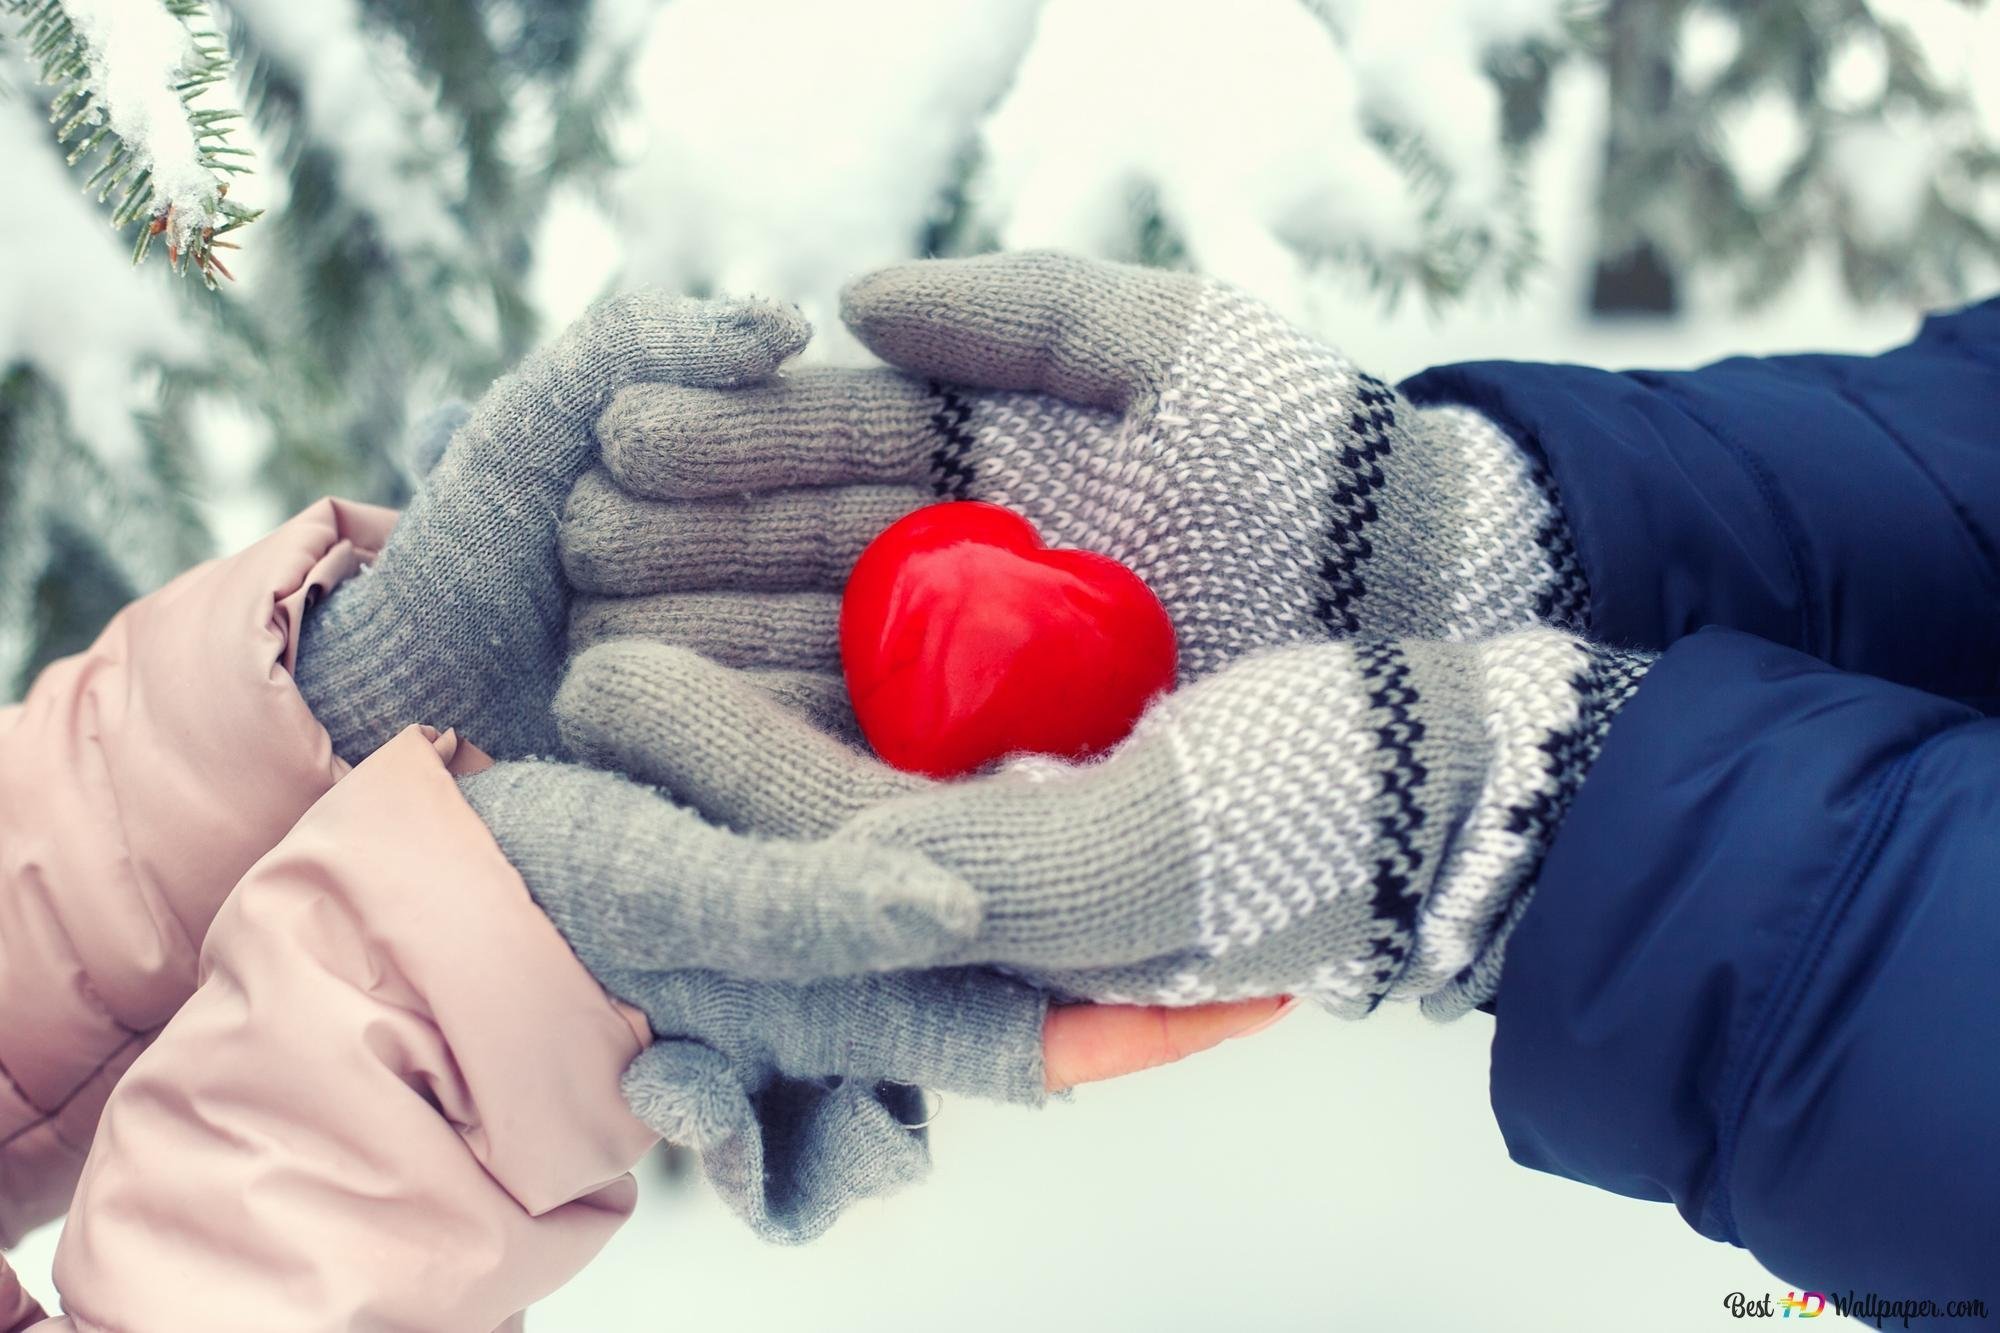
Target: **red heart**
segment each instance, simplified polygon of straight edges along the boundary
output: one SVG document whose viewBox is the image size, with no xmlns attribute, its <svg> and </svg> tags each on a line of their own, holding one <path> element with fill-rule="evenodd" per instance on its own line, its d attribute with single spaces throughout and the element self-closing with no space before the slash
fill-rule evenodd
<svg viewBox="0 0 2000 1333">
<path fill-rule="evenodd" d="M 1110 557 L 1082 551 L 1048 549 L 1028 522 L 1004 507 L 960 500 L 922 508 L 885 529 L 862 553 L 846 585 L 840 620 L 841 651 L 848 689 L 863 732 L 879 756 L 895 767 L 936 777 L 961 776 L 1005 755 L 1029 752 L 1080 760 L 1102 752 L 1126 737 L 1148 702 L 1174 684 L 1177 656 L 1172 624 L 1156 596 L 1136 574 Z"/>
</svg>

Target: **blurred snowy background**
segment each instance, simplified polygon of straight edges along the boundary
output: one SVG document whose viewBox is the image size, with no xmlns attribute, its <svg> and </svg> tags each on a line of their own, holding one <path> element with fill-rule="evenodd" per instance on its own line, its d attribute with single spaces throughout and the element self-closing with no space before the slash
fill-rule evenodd
<svg viewBox="0 0 2000 1333">
<path fill-rule="evenodd" d="M 239 281 L 214 295 L 131 253 L 61 160 L 23 43 L 0 14 L 0 160 L 11 224 L 0 258 L 0 698 L 92 635 L 109 611 L 199 557 L 240 546 L 318 493 L 397 501 L 404 424 L 446 396 L 469 395 L 604 290 L 639 282 L 787 296 L 816 317 L 818 358 L 859 357 L 832 315 L 843 280 L 902 256 L 1041 244 L 1207 270 L 1245 286 L 1390 379 L 1444 360 L 1491 357 L 1683 366 L 1741 351 L 1884 348 L 1908 335 L 1921 311 L 2000 287 L 2000 13 L 1963 0 L 959 0 L 229 0 L 210 8 L 240 67 L 204 104 L 241 107 L 256 169 L 230 197 L 266 211 L 227 258 Z M 537 1312 L 536 1330 L 921 1327 L 1594 1328 L 1608 1317 L 1637 1330 L 1719 1327 L 1724 1294 L 1782 1288 L 1741 1255 L 1696 1239 L 1669 1209 L 1602 1196 L 1510 1167 L 1485 1104 L 1485 1018 L 1438 1029 L 1400 1012 L 1352 1027 L 1302 1013 L 1267 1035 L 1032 1115 L 953 1101 L 935 1128 L 936 1180 L 907 1196 L 863 1207 L 824 1241 L 795 1253 L 758 1246 L 685 1174 L 652 1171 L 642 1213 L 584 1277 Z M 52 1229 L 11 1257 L 43 1295 Z M 16 19 L 51 0 L 0 0 Z"/>
</svg>

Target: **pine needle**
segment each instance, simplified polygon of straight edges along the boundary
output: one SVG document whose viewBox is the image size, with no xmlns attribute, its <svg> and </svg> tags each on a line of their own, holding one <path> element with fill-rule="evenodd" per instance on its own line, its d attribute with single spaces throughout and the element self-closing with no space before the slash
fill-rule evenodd
<svg viewBox="0 0 2000 1333">
<path fill-rule="evenodd" d="M 187 51 L 172 85 L 193 136 L 199 165 L 210 177 L 207 187 L 176 199 L 167 196 L 146 146 L 129 141 L 114 128 L 101 83 L 102 58 L 61 0 L 0 0 L 0 9 L 18 19 L 20 38 L 43 83 L 55 89 L 50 102 L 50 121 L 69 164 L 88 170 L 83 189 L 110 207 L 113 229 L 138 228 L 133 250 L 134 264 L 144 262 L 156 238 L 162 240 L 174 273 L 196 273 L 211 290 L 230 273 L 215 257 L 216 238 L 257 218 L 260 212 L 227 199 L 230 178 L 248 173 L 249 150 L 228 142 L 240 113 L 232 108 L 200 107 L 194 104 L 228 76 L 230 62 L 222 35 L 214 29 L 203 0 L 155 0 L 188 31 Z"/>
</svg>

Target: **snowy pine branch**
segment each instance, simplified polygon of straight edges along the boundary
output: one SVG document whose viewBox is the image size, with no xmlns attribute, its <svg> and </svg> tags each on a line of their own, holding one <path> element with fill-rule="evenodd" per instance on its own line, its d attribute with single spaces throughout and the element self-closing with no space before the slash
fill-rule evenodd
<svg viewBox="0 0 2000 1333">
<path fill-rule="evenodd" d="M 20 22 L 22 44 L 44 83 L 54 87 L 49 116 L 70 164 L 90 167 L 85 189 L 110 207 L 114 229 L 138 225 L 133 261 L 142 261 L 156 240 L 163 244 L 175 272 L 195 271 L 212 289 L 216 274 L 230 275 L 216 251 L 234 244 L 220 239 L 259 215 L 227 198 L 230 178 L 246 172 L 248 151 L 229 142 L 237 111 L 195 104 L 229 73 L 229 57 L 200 0 L 0 0 Z"/>
</svg>

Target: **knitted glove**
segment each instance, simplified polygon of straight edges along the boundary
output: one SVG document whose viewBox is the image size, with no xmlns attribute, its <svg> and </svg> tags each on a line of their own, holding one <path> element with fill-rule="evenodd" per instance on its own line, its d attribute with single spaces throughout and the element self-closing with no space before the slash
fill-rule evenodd
<svg viewBox="0 0 2000 1333">
<path fill-rule="evenodd" d="M 1504 944 L 1546 847 L 1612 718 L 1651 660 L 1602 650 L 1563 632 L 1539 628 L 1468 645 L 1412 640 L 1307 644 L 1251 656 L 1155 705 L 1124 745 L 1091 766 L 1021 759 L 990 775 L 942 785 L 890 769 L 777 704 L 748 677 L 680 648 L 634 640 L 598 645 L 575 661 L 558 708 L 566 740 L 582 754 L 661 785 L 761 847 L 787 846 L 836 858 L 858 847 L 911 848 L 958 875 L 980 895 L 978 932 L 950 961 L 1003 965 L 1054 991 L 1108 1001 L 1179 1004 L 1280 993 L 1309 994 L 1342 1015 L 1363 1015 L 1391 994 L 1419 998 L 1441 1017 L 1483 1002 L 1496 991 Z M 620 953 L 649 946 L 635 933 L 599 946 Z"/>
<path fill-rule="evenodd" d="M 372 573 L 344 585 L 307 617 L 298 660 L 298 684 L 342 755 L 355 762 L 412 721 L 456 726 L 497 755 L 557 754 L 561 746 L 548 712 L 561 662 L 568 595 L 555 558 L 555 519 L 572 482 L 596 451 L 590 425 L 616 387 L 653 376 L 715 387 L 762 378 L 803 343 L 808 332 L 794 311 L 758 303 L 702 303 L 642 294 L 604 304 L 488 394 L 471 417 L 447 408 L 418 431 L 411 462 L 421 487 Z M 924 1144 L 895 1114 L 912 1091 L 875 1081 L 894 1074 L 1023 1102 L 1040 1098 L 1043 997 L 1015 983 L 970 973 L 936 986 L 938 1005 L 918 1007 L 919 973 L 898 987 L 867 979 L 806 988 L 745 985 L 714 971 L 628 970 L 607 983 L 679 1040 L 657 1044 L 628 1071 L 625 1088 L 637 1111 L 665 1135 L 699 1144 L 725 1198 L 767 1237 L 801 1241 L 825 1228 L 846 1204 L 918 1177 L 929 1162 Z M 591 937 L 579 921 L 615 922 L 653 946 L 638 967 L 726 969 L 751 976 L 787 975 L 800 940 L 811 942 L 813 967 L 844 954 L 854 968 L 923 964 L 970 919 L 964 889 L 906 855 L 893 865 L 870 855 L 843 866 L 724 840 L 683 809 L 612 775 L 560 763 L 507 762 L 465 780 L 463 789 L 525 881 L 582 954 Z M 610 886 L 583 903 L 564 894 L 583 885 Z"/>
<path fill-rule="evenodd" d="M 862 280 L 847 291 L 843 314 L 860 338 L 901 371 L 809 370 L 738 393 L 649 384 L 620 392 L 599 424 L 605 463 L 577 486 L 563 531 L 564 565 L 579 592 L 575 647 L 623 634 L 681 643 L 734 666 L 832 670 L 839 589 L 861 548 L 894 518 L 937 497 L 991 500 L 1024 514 L 1052 544 L 1104 552 L 1136 570 L 1161 598 L 1177 629 L 1184 680 L 1198 679 L 1255 649 L 1353 635 L 1467 640 L 1545 622 L 1581 627 L 1581 577 L 1540 469 L 1495 425 L 1465 407 L 1418 408 L 1250 298 L 1211 280 L 1042 252 L 901 265 Z"/>
<path fill-rule="evenodd" d="M 347 581 L 305 617 L 296 664 L 297 684 L 343 758 L 355 763 L 412 722 L 455 728 L 497 758 L 554 753 L 558 741 L 548 711 L 562 665 L 569 599 L 557 558 L 556 533 L 561 509 L 576 479 L 597 455 L 591 426 L 618 390 L 641 383 L 672 383 L 711 390 L 762 380 L 805 344 L 811 330 L 791 307 L 757 301 L 696 301 L 645 291 L 602 302 L 485 395 L 434 466 L 369 574 Z"/>
<path fill-rule="evenodd" d="M 661 1041 L 648 1048 L 628 1070 L 625 1088 L 635 1110 L 669 1141 L 696 1148 L 712 1188 L 760 1238 L 780 1244 L 801 1244 L 819 1237 L 852 1203 L 888 1194 L 924 1178 L 931 1167 L 919 1090 L 890 1084 L 779 1079 L 746 1097 L 728 1057 L 693 1041 Z"/>
<path fill-rule="evenodd" d="M 927 1146 L 905 1126 L 915 1084 L 1028 1105 L 1043 1099 L 1042 1033 L 1047 997 L 1033 988 L 978 969 L 859 976 L 883 967 L 919 966 L 968 938 L 978 911 L 968 888 L 916 855 L 896 849 L 853 847 L 829 857 L 816 848 L 738 839 L 616 774 L 564 762 L 505 762 L 461 779 L 459 787 L 541 907 L 607 991 L 644 1011 L 659 1041 L 627 1071 L 623 1088 L 635 1112 L 666 1139 L 698 1148 L 717 1191 L 762 1236 L 787 1243 L 812 1239 L 852 1203 L 918 1179 L 928 1168 Z M 823 975 L 840 978 L 801 986 L 741 979 Z"/>
<path fill-rule="evenodd" d="M 606 965 L 597 973 L 609 991 L 642 1008 L 662 1038 L 626 1071 L 623 1088 L 636 1113 L 665 1138 L 697 1149 L 717 1193 L 765 1239 L 795 1244 L 818 1236 L 852 1203 L 920 1180 L 930 1168 L 927 1141 L 919 1128 L 924 1097 L 914 1085 L 1034 1106 L 1045 1098 L 1041 1048 L 1047 999 L 1033 988 L 975 969 L 906 973 L 793 986 L 741 982 L 705 971 L 633 972 Z"/>
</svg>

